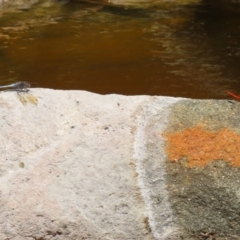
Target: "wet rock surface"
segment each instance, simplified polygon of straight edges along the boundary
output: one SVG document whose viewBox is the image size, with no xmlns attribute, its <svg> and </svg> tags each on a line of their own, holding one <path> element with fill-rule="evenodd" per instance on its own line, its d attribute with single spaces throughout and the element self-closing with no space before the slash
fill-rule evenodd
<svg viewBox="0 0 240 240">
<path fill-rule="evenodd" d="M 239 191 L 240 173 L 239 169 L 230 166 L 222 161 L 215 161 L 205 167 L 199 168 L 193 168 L 189 169 L 184 166 L 184 163 L 172 164 L 168 167 L 168 190 L 170 194 L 169 200 L 173 209 L 174 215 L 178 216 L 178 221 L 185 231 L 179 235 L 184 239 L 212 239 L 239 239 L 240 234 L 238 224 L 239 220 Z"/>
<path fill-rule="evenodd" d="M 31 89 L 29 93 L 1 92 L 0 97 L 1 114 L 0 123 L 1 130 L 0 189 L 0 239 L 50 239 L 55 240 L 72 239 L 157 239 L 161 240 L 186 239 L 218 239 L 240 239 L 239 214 L 239 185 L 240 177 L 239 166 L 223 159 L 207 159 L 207 151 L 203 154 L 190 165 L 191 157 L 189 149 L 173 161 L 170 157 L 172 142 L 167 135 L 177 133 L 200 126 L 202 130 L 216 134 L 224 128 L 229 128 L 238 138 L 239 103 L 230 101 L 196 100 L 166 97 L 107 95 L 100 95 L 82 91 L 59 91 L 47 89 Z M 194 134 L 191 142 L 198 142 Z M 179 148 L 182 152 L 183 143 L 179 142 Z M 224 147 L 234 143 L 226 141 Z M 197 162 L 205 163 L 200 165 L 194 164 Z"/>
<path fill-rule="evenodd" d="M 185 239 L 240 239 L 240 234 L 238 225 L 239 219 L 239 184 L 240 180 L 239 161 L 240 157 L 238 156 L 240 144 L 235 137 L 239 138 L 239 103 L 234 101 L 223 101 L 211 100 L 199 101 L 196 100 L 180 102 L 174 106 L 169 118 L 168 132 L 177 132 L 182 136 L 174 147 L 185 153 L 172 161 L 167 161 L 167 182 L 169 194 L 169 200 L 175 216 L 177 216 L 180 224 L 185 229 L 183 234 L 179 234 Z M 188 138 L 183 137 L 186 129 L 192 129 L 191 134 Z M 199 139 L 206 133 L 210 133 L 209 138 L 205 136 L 202 140 L 208 143 L 205 146 Z M 196 156 L 190 154 L 196 150 Z M 184 150 L 180 147 L 184 144 Z M 226 129 L 231 134 L 227 134 Z M 199 134 L 195 135 L 196 130 Z M 197 143 L 192 145 L 195 141 Z"/>
</svg>

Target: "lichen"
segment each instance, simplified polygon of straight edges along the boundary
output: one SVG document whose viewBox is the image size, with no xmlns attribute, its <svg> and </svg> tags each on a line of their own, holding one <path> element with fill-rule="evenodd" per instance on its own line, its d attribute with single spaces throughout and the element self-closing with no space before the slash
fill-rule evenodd
<svg viewBox="0 0 240 240">
<path fill-rule="evenodd" d="M 196 126 L 192 128 L 187 128 L 180 132 L 175 132 L 165 133 L 164 135 L 167 141 L 166 150 L 168 157 L 170 161 L 178 161 L 183 158 L 187 158 L 188 162 L 188 167 L 204 166 L 210 162 L 216 160 L 222 160 L 227 161 L 230 165 L 235 166 L 240 166 L 240 135 L 228 128 L 224 128 L 218 131 L 214 132 L 205 130 L 200 127 Z"/>
</svg>

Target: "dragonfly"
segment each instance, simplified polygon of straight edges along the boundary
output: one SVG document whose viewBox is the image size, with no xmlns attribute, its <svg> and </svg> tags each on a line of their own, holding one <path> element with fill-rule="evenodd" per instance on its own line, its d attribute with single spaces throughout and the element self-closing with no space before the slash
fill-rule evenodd
<svg viewBox="0 0 240 240">
<path fill-rule="evenodd" d="M 16 91 L 20 101 L 21 101 L 23 105 L 25 105 L 29 102 L 35 105 L 37 105 L 38 101 L 38 99 L 32 94 L 28 92 L 31 90 L 27 89 L 31 87 L 31 84 L 25 81 L 20 81 L 12 84 L 1 86 L 0 85 L 0 90 L 3 89 L 3 91 Z"/>
<path fill-rule="evenodd" d="M 5 89 L 7 91 L 14 91 L 23 92 L 27 92 L 29 91 L 28 88 L 31 87 L 30 83 L 29 83 L 25 81 L 20 81 L 12 84 L 0 86 L 0 89 Z"/>
</svg>

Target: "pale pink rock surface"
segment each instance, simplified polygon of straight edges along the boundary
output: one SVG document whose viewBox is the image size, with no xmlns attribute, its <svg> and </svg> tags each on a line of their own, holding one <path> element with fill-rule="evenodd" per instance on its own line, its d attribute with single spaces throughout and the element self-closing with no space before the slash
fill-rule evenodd
<svg viewBox="0 0 240 240">
<path fill-rule="evenodd" d="M 0 132 L 0 150 L 1 154 L 0 163 L 0 239 L 28 240 L 99 239 L 120 239 L 137 240 L 166 239 L 175 231 L 174 220 L 167 199 L 167 193 L 164 187 L 164 169 L 161 165 L 163 157 L 151 164 L 151 178 L 147 174 L 144 168 L 149 168 L 144 160 L 145 154 L 145 142 L 146 132 L 155 134 L 160 130 L 147 126 L 149 115 L 159 116 L 165 125 L 164 106 L 169 106 L 178 100 L 172 98 L 141 96 L 130 97 L 117 95 L 108 95 L 104 96 L 82 91 L 58 91 L 46 89 L 31 89 L 31 93 L 39 100 L 37 105 L 29 103 L 23 105 L 15 92 L 0 92 Z M 155 179 L 158 183 L 159 189 L 163 195 L 161 203 L 154 203 L 151 189 Z M 159 183 L 156 177 L 162 179 Z"/>
</svg>

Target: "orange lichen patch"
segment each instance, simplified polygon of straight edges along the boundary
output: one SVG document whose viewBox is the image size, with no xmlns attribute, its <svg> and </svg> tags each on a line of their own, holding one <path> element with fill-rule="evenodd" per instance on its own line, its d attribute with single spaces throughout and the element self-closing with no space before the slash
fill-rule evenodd
<svg viewBox="0 0 240 240">
<path fill-rule="evenodd" d="M 240 135 L 227 128 L 221 130 L 217 132 L 206 131 L 199 127 L 195 127 L 193 128 L 188 128 L 181 132 L 168 133 L 164 134 L 167 140 L 168 144 L 167 149 L 167 153 L 170 161 L 177 161 L 184 157 L 188 158 L 188 167 L 203 166 L 214 160 L 223 160 L 227 161 L 231 165 L 236 166 L 240 166 Z"/>
</svg>

